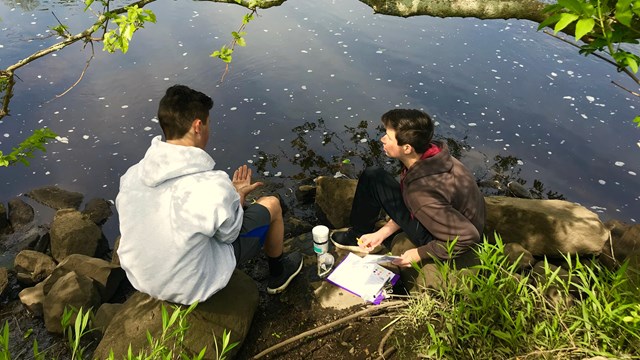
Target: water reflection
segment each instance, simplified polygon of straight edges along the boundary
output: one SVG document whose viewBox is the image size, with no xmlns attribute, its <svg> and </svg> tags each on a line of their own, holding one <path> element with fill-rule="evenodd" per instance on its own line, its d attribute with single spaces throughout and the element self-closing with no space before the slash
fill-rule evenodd
<svg viewBox="0 0 640 360">
<path fill-rule="evenodd" d="M 61 98 L 54 97 L 76 81 L 87 60 L 80 43 L 21 69 L 13 92 L 11 116 L 0 119 L 0 149 L 16 147 L 20 136 L 45 125 L 69 140 L 68 144 L 52 143 L 43 157 L 34 160 L 29 168 L 19 167 L 0 173 L 1 201 L 39 186 L 53 184 L 94 197 L 115 199 L 120 175 L 143 156 L 152 136 L 161 133 L 155 118 L 157 102 L 167 87 L 175 83 L 186 84 L 214 96 L 212 144 L 207 148 L 221 170 L 228 170 L 247 162 L 262 166 L 260 173 L 268 179 L 295 181 L 299 178 L 348 172 L 341 160 L 350 159 L 355 173 L 369 163 L 395 167 L 380 153 L 377 130 L 379 115 L 395 107 L 424 109 L 439 123 L 435 132 L 450 141 L 449 145 L 491 193 L 506 193 L 507 184 L 521 184 L 532 197 L 553 197 L 555 191 L 609 218 L 636 221 L 640 203 L 639 133 L 630 122 L 637 111 L 637 102 L 606 83 L 624 78 L 612 71 L 611 66 L 577 54 L 575 49 L 535 30 L 537 24 L 527 21 L 488 21 L 423 17 L 402 18 L 371 14 L 371 8 L 360 2 L 343 0 L 291 1 L 265 11 L 247 29 L 247 47 L 238 50 L 230 73 L 223 84 L 218 82 L 224 66 L 207 55 L 226 42 L 247 10 L 239 6 L 179 0 L 148 5 L 158 16 L 158 22 L 137 33 L 128 54 L 109 55 L 98 51 L 86 76 L 73 91 Z M 28 41 L 57 23 L 49 12 L 23 13 L 0 4 L 0 63 L 12 64 L 54 40 Z M 81 9 L 58 7 L 55 14 L 75 30 L 87 28 Z"/>
<path fill-rule="evenodd" d="M 295 137 L 289 143 L 294 152 L 282 147 L 279 153 L 268 153 L 260 150 L 258 158 L 254 163 L 259 174 L 268 176 L 277 174 L 280 179 L 303 180 L 323 175 L 340 177 L 357 178 L 366 167 L 373 166 L 383 167 L 391 173 L 399 174 L 402 166 L 400 162 L 387 157 L 382 150 L 382 143 L 378 140 L 384 135 L 384 126 L 374 125 L 368 121 L 361 121 L 355 126 L 344 126 L 345 130 L 339 131 L 329 128 L 322 117 L 315 121 L 309 121 L 290 130 Z M 521 175 L 523 161 L 511 155 L 496 155 L 492 160 L 484 162 L 484 167 L 474 169 L 479 187 L 485 195 L 494 195 L 524 197 L 543 199 L 566 199 L 559 192 L 547 189 L 541 180 L 533 178 L 531 187 L 526 184 L 530 181 Z M 452 155 L 464 162 L 468 154 L 487 158 L 486 154 L 473 150 L 464 137 L 460 140 L 435 135 L 436 139 L 447 143 Z M 283 176 L 276 171 L 279 168 L 295 169 Z M 521 189 L 519 193 L 514 189 Z"/>
</svg>

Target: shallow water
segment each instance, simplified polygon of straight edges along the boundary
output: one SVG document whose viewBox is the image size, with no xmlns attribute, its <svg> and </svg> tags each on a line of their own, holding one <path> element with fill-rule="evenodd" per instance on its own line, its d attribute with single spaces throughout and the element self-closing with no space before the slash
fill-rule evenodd
<svg viewBox="0 0 640 360">
<path fill-rule="evenodd" d="M 226 169 L 248 162 L 260 166 L 260 176 L 282 180 L 320 165 L 303 163 L 310 156 L 291 143 L 300 132 L 315 156 L 344 158 L 344 148 L 367 153 L 381 114 L 394 107 L 421 108 L 433 115 L 438 124 L 436 134 L 464 142 L 470 149 L 462 160 L 481 178 L 491 178 L 496 156 L 517 158 L 512 171 L 530 187 L 536 179 L 552 190 L 599 213 L 603 220 L 614 218 L 630 222 L 640 221 L 640 132 L 631 121 L 639 113 L 640 101 L 612 84 L 612 79 L 634 90 L 632 83 L 610 65 L 594 57 L 583 57 L 575 48 L 536 30 L 537 24 L 528 21 L 417 17 L 406 19 L 373 14 L 371 9 L 356 1 L 313 1 L 289 0 L 279 7 L 259 11 L 260 16 L 247 26 L 246 48 L 237 48 L 230 71 L 221 84 L 224 63 L 207 55 L 231 40 L 230 32 L 237 29 L 246 10 L 234 5 L 181 1 L 154 3 L 147 7 L 155 12 L 159 21 L 136 33 L 128 54 L 106 54 L 97 43 L 94 57 L 82 81 L 65 96 L 56 98 L 77 80 L 92 51 L 79 43 L 19 69 L 10 115 L 0 121 L 0 149 L 6 152 L 34 128 L 49 126 L 61 136 L 42 157 L 39 153 L 29 167 L 17 166 L 0 171 L 1 200 L 5 200 L 39 186 L 54 184 L 91 196 L 115 200 L 120 175 L 142 157 L 152 137 L 161 133 L 155 115 L 159 99 L 167 87 L 179 82 L 210 94 L 214 99 L 212 136 L 208 148 L 219 168 Z M 57 40 L 47 37 L 47 27 L 57 24 L 52 12 L 76 34 L 90 24 L 80 5 L 46 2 L 0 3 L 0 64 L 3 68 Z M 363 120 L 368 127 L 354 139 L 344 126 L 356 128 Z M 315 124 L 322 118 L 324 131 L 294 129 L 304 124 Z M 107 224 L 112 239 L 118 231 L 115 215 Z M 327 144 L 321 142 L 335 131 L 335 137 Z"/>
</svg>

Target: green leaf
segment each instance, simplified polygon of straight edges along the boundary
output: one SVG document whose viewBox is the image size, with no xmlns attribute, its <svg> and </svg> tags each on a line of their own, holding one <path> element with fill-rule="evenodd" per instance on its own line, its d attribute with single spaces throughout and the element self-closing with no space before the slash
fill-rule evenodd
<svg viewBox="0 0 640 360">
<path fill-rule="evenodd" d="M 593 18 L 583 18 L 585 19 L 580 19 L 576 24 L 575 37 L 576 41 L 580 39 L 585 35 L 592 31 L 593 27 L 594 29 L 595 22 Z"/>
<path fill-rule="evenodd" d="M 541 30 L 552 24 L 553 24 L 557 23 L 560 19 L 561 14 L 557 13 L 550 16 L 540 23 L 537 30 Z"/>
<path fill-rule="evenodd" d="M 580 1 L 576 0 L 557 0 L 557 4 L 562 6 L 568 10 L 575 14 L 581 14 L 582 12 L 582 6 Z"/>
<path fill-rule="evenodd" d="M 633 14 L 631 6 L 632 0 L 618 0 L 615 7 L 615 18 L 622 24 L 628 27 L 631 27 L 631 21 L 633 17 Z"/>
<path fill-rule="evenodd" d="M 575 21 L 579 18 L 579 16 L 574 14 L 568 13 L 562 13 L 559 20 L 556 24 L 554 28 L 554 33 L 558 34 L 557 33 L 562 30 L 570 24 Z"/>
<path fill-rule="evenodd" d="M 240 38 L 236 40 L 238 45 L 243 47 L 246 46 L 246 42 L 244 38 Z"/>
<path fill-rule="evenodd" d="M 633 57 L 629 56 L 626 59 L 626 63 L 634 74 L 638 72 L 638 62 Z"/>
<path fill-rule="evenodd" d="M 636 116 L 633 121 L 635 123 L 636 123 L 638 128 L 640 128 L 640 116 Z"/>
</svg>

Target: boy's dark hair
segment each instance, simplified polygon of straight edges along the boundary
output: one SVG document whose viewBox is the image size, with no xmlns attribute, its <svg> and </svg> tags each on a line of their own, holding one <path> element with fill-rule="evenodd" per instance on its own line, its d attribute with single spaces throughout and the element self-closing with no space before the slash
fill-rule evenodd
<svg viewBox="0 0 640 360">
<path fill-rule="evenodd" d="M 383 114 L 381 119 L 385 127 L 392 128 L 396 133 L 396 137 L 398 145 L 403 145 L 408 144 L 412 146 L 418 154 L 422 154 L 428 149 L 433 136 L 434 130 L 433 121 L 427 113 L 416 109 L 394 109 Z"/>
<path fill-rule="evenodd" d="M 213 105 L 213 100 L 208 96 L 201 92 L 189 88 L 183 85 L 175 85 L 168 88 L 159 105 L 158 112 L 158 119 L 166 139 L 170 140 L 182 138 L 189 130 L 194 119 L 200 119 L 206 124 L 208 120 L 209 112 Z"/>
</svg>

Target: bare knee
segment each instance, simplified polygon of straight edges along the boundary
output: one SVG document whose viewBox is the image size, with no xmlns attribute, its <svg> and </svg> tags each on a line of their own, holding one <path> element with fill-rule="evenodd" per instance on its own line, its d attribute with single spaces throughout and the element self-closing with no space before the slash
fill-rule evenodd
<svg viewBox="0 0 640 360">
<path fill-rule="evenodd" d="M 256 202 L 260 204 L 266 208 L 269 212 L 271 217 L 271 222 L 282 217 L 282 210 L 279 199 L 274 196 L 266 196 L 264 197 L 260 197 Z"/>
</svg>

